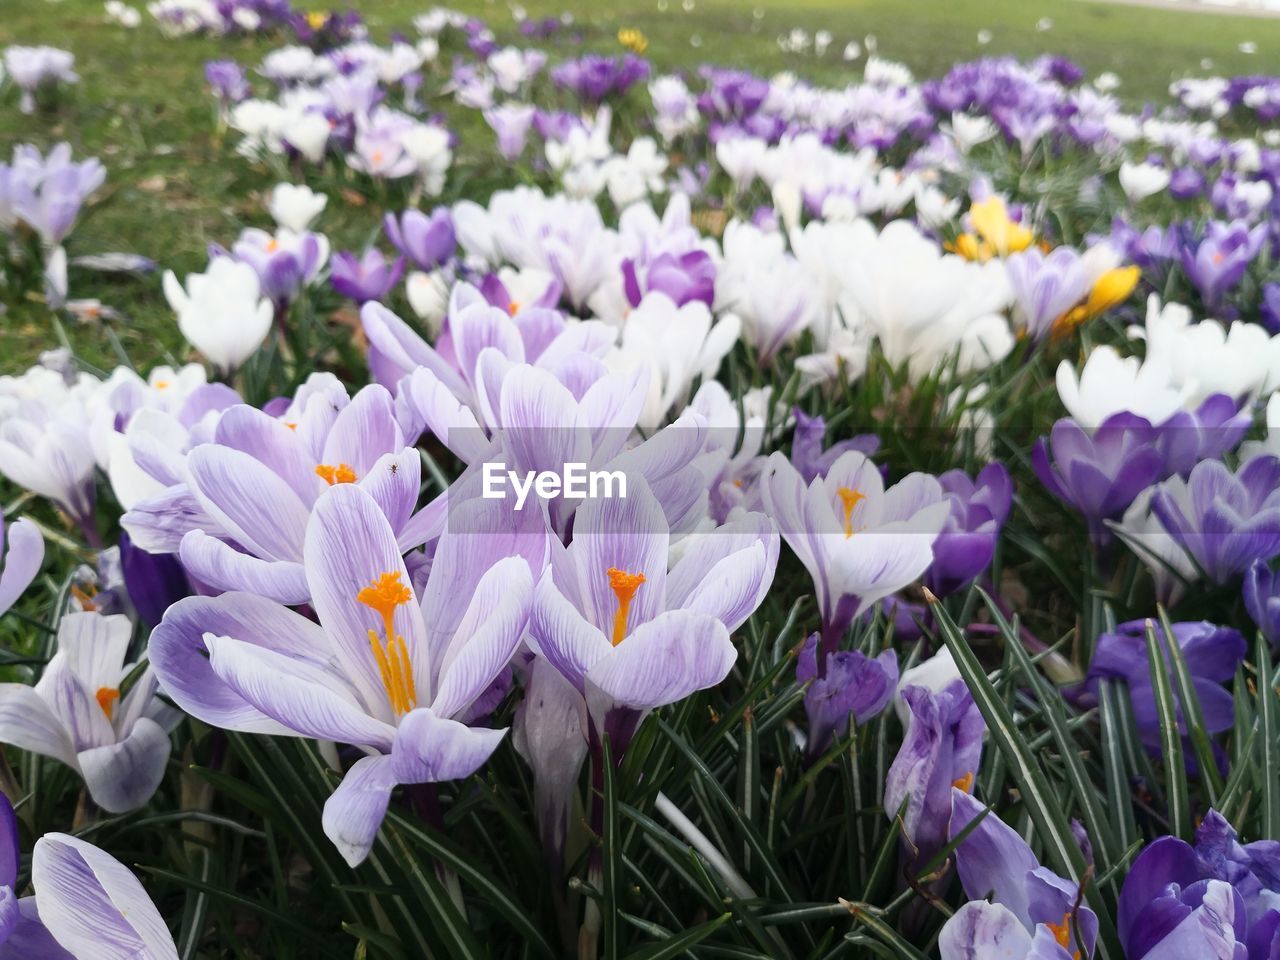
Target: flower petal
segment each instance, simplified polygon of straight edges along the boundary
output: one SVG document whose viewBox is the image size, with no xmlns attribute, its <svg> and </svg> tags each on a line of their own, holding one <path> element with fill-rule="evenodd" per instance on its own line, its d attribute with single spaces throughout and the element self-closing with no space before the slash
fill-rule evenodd
<svg viewBox="0 0 1280 960">
<path fill-rule="evenodd" d="M 171 748 L 169 736 L 155 721 L 143 716 L 136 721 L 130 734 L 120 742 L 83 751 L 79 755 L 81 770 L 91 797 L 104 811 L 115 814 L 127 812 L 143 806 L 152 796 L 163 778 Z"/>
</svg>

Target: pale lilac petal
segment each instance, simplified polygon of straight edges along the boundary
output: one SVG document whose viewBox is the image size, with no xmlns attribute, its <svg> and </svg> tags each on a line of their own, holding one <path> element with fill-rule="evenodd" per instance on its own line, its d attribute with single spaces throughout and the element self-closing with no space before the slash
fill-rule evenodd
<svg viewBox="0 0 1280 960">
<path fill-rule="evenodd" d="M 294 491 L 305 505 L 310 505 L 321 491 L 324 483 L 315 472 L 315 465 L 300 437 L 282 421 L 248 405 L 237 405 L 224 412 L 217 423 L 214 439 L 217 444 L 247 453 L 265 465 L 282 478 Z"/>
<path fill-rule="evenodd" d="M 464 403 L 438 378 L 429 370 L 420 367 L 413 375 L 402 382 L 400 388 L 401 402 L 411 411 L 416 423 L 421 424 L 466 463 L 473 463 L 483 459 L 490 447 L 490 440 L 477 420 L 474 411 Z"/>
<path fill-rule="evenodd" d="M 357 478 L 364 478 L 384 453 L 399 453 L 406 445 L 395 414 L 394 402 L 389 392 L 380 384 L 372 384 L 359 391 L 351 401 L 339 414 L 326 440 L 322 456 L 322 463 L 332 465 L 346 464 L 355 471 Z"/>
<path fill-rule="evenodd" d="M 547 576 L 537 586 L 529 624 L 529 642 L 536 652 L 545 658 L 580 692 L 584 691 L 587 672 L 599 660 L 609 655 L 613 648 L 603 632 L 586 621 Z"/>
<path fill-rule="evenodd" d="M 236 639 L 207 635 L 206 640 L 212 669 L 227 685 L 260 711 L 299 735 L 389 750 L 394 734 L 393 726 L 369 715 L 345 681 L 326 669 Z"/>
<path fill-rule="evenodd" d="M 234 731 L 272 735 L 293 735 L 292 731 L 257 709 L 213 672 L 204 639 L 205 635 L 228 636 L 275 651 L 296 661 L 311 658 L 311 665 L 319 670 L 330 658 L 330 642 L 323 629 L 309 619 L 265 598 L 249 593 L 230 593 L 215 597 L 189 597 L 169 607 L 161 624 L 153 631 L 149 643 L 149 657 L 165 693 L 186 712 L 211 725 Z"/>
<path fill-rule="evenodd" d="M 400 531 L 412 516 L 419 493 L 421 477 L 421 459 L 416 449 L 406 448 L 400 451 L 383 454 L 370 470 L 359 481 L 359 485 L 379 506 L 393 530 Z"/>
<path fill-rule="evenodd" d="M 183 565 L 189 574 L 210 588 L 227 591 L 251 591 L 282 604 L 295 605 L 307 602 L 311 596 L 302 564 L 295 561 L 269 561 L 241 552 L 228 544 L 199 530 L 192 530 L 182 538 L 179 553 Z"/>
<path fill-rule="evenodd" d="M 116 736 L 109 719 L 96 698 L 97 687 L 91 690 L 75 675 L 65 654 L 55 654 L 34 689 L 49 705 L 61 724 L 65 727 L 75 749 L 79 751 L 115 742 Z"/>
<path fill-rule="evenodd" d="M 39 917 L 60 944 L 77 957 L 92 957 L 97 960 L 178 960 L 172 937 L 161 916 L 135 876 L 114 858 L 88 843 L 62 833 L 48 833 L 37 842 L 33 853 L 32 880 L 39 894 Z"/>
<path fill-rule="evenodd" d="M 376 301 L 370 301 L 361 308 L 361 319 L 363 328 L 370 345 L 370 352 L 378 355 L 387 369 L 392 384 L 421 367 L 427 367 L 460 396 L 466 396 L 466 385 L 450 365 L 400 318 Z"/>
<path fill-rule="evenodd" d="M 349 865 L 355 867 L 367 857 L 386 813 L 392 790 L 396 785 L 390 756 L 363 757 L 353 765 L 335 791 L 325 803 L 322 816 L 322 829 Z"/>
<path fill-rule="evenodd" d="M 412 584 L 394 535 L 378 504 L 356 485 L 338 483 L 316 502 L 306 536 L 305 563 L 313 604 L 322 624 L 332 639 L 343 671 L 359 692 L 362 701 L 384 719 L 390 719 L 390 707 L 378 667 L 370 646 L 369 631 L 386 641 L 384 623 L 378 612 L 356 600 L 361 590 L 383 574 L 398 574 L 402 585 Z M 418 604 L 412 601 L 399 605 L 394 612 L 394 631 L 404 639 L 413 662 L 428 652 L 426 632 Z M 429 690 L 418 689 L 418 696 L 429 697 Z"/>
<path fill-rule="evenodd" d="M 42 564 L 45 551 L 44 540 L 35 524 L 23 517 L 8 526 L 7 550 L 3 556 L 3 567 L 0 571 L 0 615 L 8 610 L 34 579 Z M 4 529 L 2 515 L 0 515 L 0 548 L 5 547 L 3 535 Z"/>
<path fill-rule="evenodd" d="M 209 444 L 195 448 L 187 458 L 193 491 L 201 506 L 220 528 L 260 557 L 271 560 L 297 560 L 301 556 L 309 509 L 289 484 L 256 459 L 245 453 L 216 445 Z"/>
<path fill-rule="evenodd" d="M 128 736 L 119 742 L 83 751 L 79 755 L 81 771 L 90 794 L 95 803 L 110 814 L 124 813 L 141 807 L 151 798 L 163 778 L 171 748 L 168 733 L 152 720 L 144 717 L 137 720 Z"/>
<path fill-rule="evenodd" d="M 184 484 L 172 487 L 157 496 L 137 504 L 121 517 L 121 525 L 129 535 L 134 546 L 151 553 L 169 554 L 178 552 L 184 535 L 194 529 L 213 531 L 219 530 L 217 523 L 205 511 L 189 487 Z"/>
<path fill-rule="evenodd" d="M 444 782 L 468 777 L 487 761 L 506 733 L 506 729 L 473 728 L 459 722 L 438 716 L 430 708 L 419 708 L 407 714 L 398 729 L 391 758 L 395 780 L 402 783 Z"/>
<path fill-rule="evenodd" d="M 0 960 L 77 960 L 74 956 L 61 947 L 40 920 L 35 896 L 29 896 L 17 901 L 19 917 L 4 942 L 0 944 Z"/>
<path fill-rule="evenodd" d="M 1032 937 L 1015 915 L 1004 906 L 983 901 L 972 901 L 963 905 L 944 925 L 939 936 L 940 960 L 1025 960 L 1032 946 Z"/>
<path fill-rule="evenodd" d="M 59 650 L 75 675 L 95 691 L 101 687 L 113 687 L 117 685 L 132 635 L 132 622 L 124 615 L 103 616 L 94 612 L 66 614 L 59 622 L 57 639 Z"/>
<path fill-rule="evenodd" d="M 511 659 L 519 645 L 528 621 L 533 592 L 533 581 L 527 562 L 521 557 L 510 557 L 495 564 L 477 585 L 468 608 L 446 649 L 438 670 L 438 684 L 431 709 L 438 717 L 452 717 L 463 712 L 484 692 Z"/>
</svg>

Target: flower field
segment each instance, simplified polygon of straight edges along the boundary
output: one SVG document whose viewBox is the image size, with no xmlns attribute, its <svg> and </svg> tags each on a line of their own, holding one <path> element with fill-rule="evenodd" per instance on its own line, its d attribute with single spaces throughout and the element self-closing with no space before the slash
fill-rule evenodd
<svg viewBox="0 0 1280 960">
<path fill-rule="evenodd" d="M 0 252 L 0 958 L 418 958 L 826 960 L 832 958 L 1271 960 L 1280 954 L 1280 85 L 1257 53 L 1280 33 L 1265 21 L 1071 4 L 1001 30 L 963 4 L 912 29 L 872 3 L 856 35 L 814 9 L 727 8 L 664 0 L 633 20 L 523 6 L 317 11 L 276 0 L 112 0 L 68 29 L 104 42 L 58 47 L 49 11 L 0 47 Z M 1122 62 L 1086 40 L 1093 25 L 1153 48 Z M 931 57 L 894 37 L 948 35 L 963 17 L 965 37 Z"/>
</svg>

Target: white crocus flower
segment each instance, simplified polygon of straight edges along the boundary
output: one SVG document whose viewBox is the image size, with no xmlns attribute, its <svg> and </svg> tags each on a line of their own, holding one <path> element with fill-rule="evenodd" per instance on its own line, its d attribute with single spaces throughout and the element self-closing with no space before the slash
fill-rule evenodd
<svg viewBox="0 0 1280 960">
<path fill-rule="evenodd" d="M 238 367 L 255 352 L 270 332 L 273 312 L 270 300 L 262 297 L 258 275 L 251 266 L 228 257 L 215 257 L 205 273 L 188 274 L 184 289 L 172 271 L 166 271 L 163 281 L 165 295 L 178 316 L 179 329 L 187 340 L 221 371 L 228 372 Z"/>
<path fill-rule="evenodd" d="M 1186 405 L 1194 385 L 1173 386 L 1169 366 L 1162 358 L 1153 357 L 1144 362 L 1135 357 L 1122 357 L 1112 346 L 1104 345 L 1093 349 L 1078 375 L 1073 363 L 1064 360 L 1057 369 L 1056 382 L 1060 399 L 1070 415 L 1085 428 L 1095 428 L 1115 413 L 1128 412 L 1144 418 L 1154 425 L 1162 424 Z"/>
<path fill-rule="evenodd" d="M 268 209 L 275 222 L 281 227 L 299 234 L 306 232 L 313 221 L 325 209 L 328 199 L 326 195 L 314 192 L 308 186 L 280 183 L 274 188 L 271 194 Z"/>
<path fill-rule="evenodd" d="M 1126 162 L 1121 164 L 1119 175 L 1120 184 L 1130 202 L 1136 203 L 1166 189 L 1170 181 L 1170 174 L 1166 169 L 1149 163 L 1134 164 Z"/>
</svg>

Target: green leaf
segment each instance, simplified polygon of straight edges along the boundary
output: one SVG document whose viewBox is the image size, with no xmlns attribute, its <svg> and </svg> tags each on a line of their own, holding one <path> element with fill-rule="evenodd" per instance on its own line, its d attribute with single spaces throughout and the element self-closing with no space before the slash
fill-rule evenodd
<svg viewBox="0 0 1280 960">
<path fill-rule="evenodd" d="M 1169 654 L 1174 676 L 1174 680 L 1191 742 L 1196 758 L 1200 778 L 1210 806 L 1217 807 L 1219 798 L 1224 785 L 1205 726 L 1203 712 L 1184 653 L 1176 640 L 1169 617 L 1163 606 L 1158 606 L 1157 610 L 1163 633 L 1168 640 L 1165 646 Z"/>
<path fill-rule="evenodd" d="M 1121 848 L 1126 848 L 1136 841 L 1137 831 L 1131 799 L 1132 793 L 1125 756 L 1133 747 L 1123 742 L 1129 732 L 1119 712 L 1118 699 L 1121 695 L 1113 679 L 1102 677 L 1099 681 L 1099 712 L 1104 768 L 1113 832 Z"/>
<path fill-rule="evenodd" d="M 682 955 L 691 947 L 703 941 L 732 918 L 732 913 L 725 913 L 715 919 L 687 929 L 682 933 L 662 943 L 644 947 L 627 955 L 626 960 L 671 960 Z"/>
<path fill-rule="evenodd" d="M 1269 645 L 1260 632 L 1256 637 L 1255 654 L 1257 672 L 1257 712 L 1259 724 L 1259 764 L 1257 781 L 1261 798 L 1261 817 L 1260 836 L 1271 838 L 1280 836 L 1280 738 L 1280 718 L 1277 714 L 1277 695 Z"/>
<path fill-rule="evenodd" d="M 1145 632 L 1150 674 L 1158 721 L 1162 760 L 1165 769 L 1166 797 L 1170 830 L 1172 834 L 1190 842 L 1192 838 L 1186 771 L 1181 738 L 1177 722 L 1177 709 L 1163 651 L 1165 644 L 1160 642 L 1153 620 L 1146 620 Z"/>
</svg>

